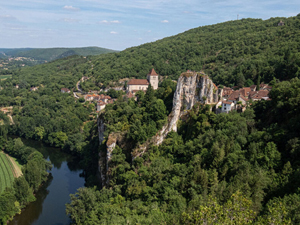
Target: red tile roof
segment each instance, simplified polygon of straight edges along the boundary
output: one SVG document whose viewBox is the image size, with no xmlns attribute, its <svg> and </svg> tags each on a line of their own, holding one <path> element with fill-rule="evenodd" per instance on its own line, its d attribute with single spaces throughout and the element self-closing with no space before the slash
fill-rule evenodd
<svg viewBox="0 0 300 225">
<path fill-rule="evenodd" d="M 148 83 L 147 79 L 131 79 L 128 83 L 128 85 L 149 85 L 149 81 Z"/>
<path fill-rule="evenodd" d="M 245 87 L 243 88 L 242 88 L 239 90 L 242 95 L 244 96 L 248 96 L 251 91 L 251 88 L 249 87 Z"/>
<path fill-rule="evenodd" d="M 230 88 L 225 88 L 227 87 L 223 88 L 223 96 L 228 95 L 229 95 L 234 91 Z"/>
<path fill-rule="evenodd" d="M 148 75 L 147 73 L 147 75 L 154 76 L 158 76 L 158 75 L 155 71 L 153 67 Z"/>
<path fill-rule="evenodd" d="M 233 94 L 232 92 L 228 98 L 228 100 L 238 100 L 239 96 L 240 96 L 240 92 L 237 90 L 238 91 L 234 91 Z"/>
<path fill-rule="evenodd" d="M 69 92 L 70 90 L 66 88 L 61 88 L 61 91 Z"/>
<path fill-rule="evenodd" d="M 223 104 L 227 104 L 231 105 L 233 102 L 226 101 L 222 101 Z"/>
<path fill-rule="evenodd" d="M 107 104 L 102 101 L 98 101 L 97 104 L 98 106 L 102 106 Z"/>
<path fill-rule="evenodd" d="M 259 91 L 252 96 L 250 97 L 253 99 L 260 99 L 268 97 L 269 91 L 267 90 L 261 90 Z"/>
</svg>

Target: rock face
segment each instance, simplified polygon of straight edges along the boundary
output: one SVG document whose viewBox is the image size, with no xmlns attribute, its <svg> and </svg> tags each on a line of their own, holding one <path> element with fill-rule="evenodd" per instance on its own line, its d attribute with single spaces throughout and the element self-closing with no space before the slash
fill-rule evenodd
<svg viewBox="0 0 300 225">
<path fill-rule="evenodd" d="M 181 116 L 185 114 L 198 102 L 205 104 L 217 104 L 221 99 L 223 89 L 219 89 L 212 81 L 208 76 L 203 73 L 199 72 L 185 72 L 187 73 L 182 73 L 178 80 L 176 90 L 174 94 L 173 101 L 173 107 L 171 112 L 168 118 L 168 123 L 148 142 L 134 150 L 132 154 L 133 159 L 142 155 L 147 149 L 150 144 L 159 145 L 163 142 L 168 133 L 172 131 L 177 132 L 177 123 Z"/>
<path fill-rule="evenodd" d="M 106 156 L 105 152 L 101 152 L 100 150 L 99 154 L 98 163 L 98 171 L 101 178 L 101 184 L 104 185 L 106 180 L 106 170 L 104 169 L 106 164 Z M 99 141 L 100 145 L 104 140 L 104 134 L 105 128 L 104 119 L 102 117 L 98 117 L 97 123 L 98 127 L 98 131 Z"/>
<path fill-rule="evenodd" d="M 205 104 L 217 104 L 221 99 L 223 89 L 218 89 L 217 87 L 208 76 L 203 73 L 199 72 L 185 72 L 187 73 L 182 73 L 178 80 L 176 90 L 174 94 L 173 101 L 173 106 L 172 111 L 168 117 L 168 121 L 166 125 L 153 137 L 144 144 L 139 146 L 132 151 L 131 155 L 132 159 L 140 156 L 147 151 L 148 147 L 152 145 L 160 145 L 163 141 L 169 132 L 173 131 L 177 133 L 177 123 L 181 116 L 185 114 L 198 102 Z M 107 149 L 105 155 L 99 155 L 99 169 L 103 185 L 107 185 L 109 181 L 109 168 L 108 166 L 114 149 L 118 143 L 124 142 L 124 135 L 118 134 L 110 134 L 107 141 L 106 145 Z M 99 132 L 99 136 L 100 144 L 104 139 L 103 133 L 105 129 L 103 122 L 100 121 L 98 125 Z"/>
<path fill-rule="evenodd" d="M 218 89 L 211 79 L 203 73 L 197 72 L 185 72 L 187 73 L 182 73 L 178 80 L 176 90 L 174 94 L 172 111 L 168 119 L 168 124 L 163 127 L 156 139 L 155 145 L 160 145 L 168 133 L 172 131 L 177 132 L 177 123 L 180 117 L 193 107 L 197 102 L 208 104 L 215 104 L 219 102 L 222 95 L 222 89 Z"/>
<path fill-rule="evenodd" d="M 111 133 L 107 138 L 106 145 L 105 147 L 106 151 L 101 151 L 99 152 L 98 165 L 98 170 L 101 180 L 102 187 L 103 186 L 107 186 L 109 183 L 109 178 L 110 174 L 109 165 L 110 162 L 112 157 L 112 153 L 116 145 L 124 145 L 124 133 Z M 98 127 L 98 131 L 99 143 L 102 144 L 105 139 L 104 133 L 105 131 L 105 125 L 103 117 L 99 116 L 98 119 L 97 123 Z"/>
</svg>

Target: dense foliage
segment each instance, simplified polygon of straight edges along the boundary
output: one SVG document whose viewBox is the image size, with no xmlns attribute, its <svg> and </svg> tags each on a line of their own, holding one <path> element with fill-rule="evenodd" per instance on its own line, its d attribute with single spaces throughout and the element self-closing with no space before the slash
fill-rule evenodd
<svg viewBox="0 0 300 225">
<path fill-rule="evenodd" d="M 78 69 L 76 65 L 87 61 L 82 57 L 74 56 L 60 61 L 56 61 L 51 64 L 45 64 L 30 68 L 26 68 L 20 71 L 13 71 L 13 78 L 2 81 L 3 90 L 0 91 L 0 106 L 4 107 L 9 106 L 13 106 L 13 119 L 14 123 L 10 128 L 10 132 L 16 135 L 38 140 L 42 140 L 50 145 L 61 148 L 80 153 L 85 145 L 87 144 L 85 139 L 89 136 L 89 130 L 93 123 L 88 122 L 90 113 L 95 109 L 94 105 L 84 105 L 75 100 L 72 93 L 68 94 L 60 91 L 63 87 L 71 89 L 75 87 L 77 81 L 82 77 L 81 73 L 77 72 Z M 30 91 L 30 87 L 38 87 L 37 91 Z M 13 87 L 19 83 L 19 89 Z"/>
<path fill-rule="evenodd" d="M 47 170 L 51 169 L 51 163 L 43 158 L 43 155 L 34 149 L 30 147 L 24 145 L 20 138 L 14 139 L 14 140 L 3 138 L 5 137 L 1 136 L 0 141 L 0 148 L 10 155 L 15 157 L 23 166 L 22 169 L 23 175 L 19 177 L 14 179 L 13 187 L 4 189 L 6 190 L 0 194 L 0 224 L 6 224 L 6 221 L 12 218 L 16 213 L 20 213 L 21 209 L 25 207 L 28 203 L 35 200 L 33 193 L 37 190 L 42 183 L 45 182 L 48 176 Z"/>
<path fill-rule="evenodd" d="M 170 133 L 161 146 L 154 146 L 140 157 L 132 161 L 127 156 L 133 149 L 120 146 L 115 147 L 109 166 L 110 176 L 109 188 L 105 188 L 99 191 L 94 189 L 80 189 L 78 193 L 71 196 L 72 202 L 67 205 L 67 211 L 76 224 L 121 224 L 125 223 L 154 224 L 204 224 L 208 223 L 231 224 L 232 220 L 236 224 L 256 223 L 261 224 L 278 224 L 299 223 L 300 200 L 299 185 L 299 161 L 297 156 L 299 152 L 299 135 L 300 131 L 299 120 L 299 95 L 300 79 L 295 79 L 276 84 L 271 93 L 272 100 L 253 103 L 252 107 L 243 113 L 215 114 L 209 111 L 209 106 L 197 105 L 190 111 L 188 116 L 179 122 L 178 133 Z M 118 102 L 106 113 L 108 118 L 118 112 L 122 112 L 122 103 Z M 118 119 L 111 124 L 111 119 L 109 126 L 118 126 L 121 115 Z M 129 128 L 126 136 L 130 136 L 136 133 Z M 148 123 L 144 129 L 152 127 Z M 129 123 L 130 128 L 135 123 Z M 129 101 L 128 105 L 134 104 Z"/>
<path fill-rule="evenodd" d="M 233 85 L 255 82 L 269 82 L 275 78 L 282 80 L 286 80 L 294 77 L 299 77 L 300 57 L 299 53 L 300 33 L 299 27 L 300 19 L 300 15 L 288 18 L 271 18 L 264 21 L 260 19 L 244 19 L 196 28 L 177 35 L 154 42 L 135 47 L 130 48 L 118 53 L 95 57 L 92 61 L 94 65 L 94 73 L 99 82 L 115 80 L 126 77 L 136 77 L 143 78 L 153 66 L 160 75 L 169 76 L 176 80 L 180 73 L 189 69 L 197 71 L 203 70 L 218 84 Z M 285 22 L 285 26 L 277 26 L 281 19 Z"/>
<path fill-rule="evenodd" d="M 237 223 L 256 223 L 261 224 L 300 223 L 298 212 L 300 211 L 299 172 L 300 133 L 299 112 L 299 74 L 300 62 L 299 47 L 300 37 L 299 33 L 300 15 L 289 18 L 274 18 L 264 21 L 257 19 L 245 19 L 197 28 L 175 36 L 120 52 L 101 56 L 85 57 L 74 56 L 31 68 L 2 72 L 2 75 L 13 76 L 0 84 L 0 107 L 13 106 L 13 124 L 7 127 L 11 133 L 44 141 L 48 144 L 74 152 L 84 157 L 83 163 L 88 170 L 95 170 L 97 161 L 97 128 L 95 122 L 89 120 L 94 105 L 82 104 L 70 94 L 60 94 L 60 88 L 64 87 L 74 90 L 77 81 L 84 75 L 91 78 L 83 85 L 85 89 L 105 87 L 110 83 L 126 77 L 135 77 L 144 78 L 152 66 L 161 75 L 175 80 L 181 72 L 187 70 L 203 70 L 218 84 L 243 86 L 243 85 L 270 81 L 274 87 L 270 94 L 272 100 L 253 103 L 251 107 L 243 113 L 215 114 L 210 112 L 209 106 L 197 105 L 178 123 L 178 133 L 170 133 L 161 146 L 153 146 L 140 157 L 132 161 L 132 151 L 140 144 L 145 144 L 166 122 L 167 116 L 171 110 L 175 83 L 167 78 L 155 92 L 149 87 L 146 93 L 138 92 L 136 101 L 122 97 L 120 93 L 114 93 L 119 99 L 113 104 L 107 106 L 104 113 L 100 115 L 107 125 L 105 136 L 114 135 L 124 138 L 114 150 L 108 167 L 109 181 L 107 187 L 100 190 L 85 188 L 79 190 L 77 194 L 71 196 L 72 202 L 67 205 L 67 212 L 76 224 L 163 224 L 178 224 L 209 223 L 230 224 L 233 220 Z M 37 163 L 32 162 L 23 173 L 29 175 L 32 168 L 37 168 Z M 4 198 L 15 202 L 13 191 L 5 194 Z M 29 154 L 20 160 L 29 163 L 32 156 Z M 27 184 L 35 189 L 37 183 L 28 179 Z M 283 27 L 276 25 L 281 19 L 286 23 Z M 6 136 L 7 131 L 0 125 L 0 132 Z M 34 86 L 40 87 L 34 92 L 28 89 Z M 13 205 L 7 205 L 7 211 L 15 209 Z M 14 155 L 14 148 L 6 147 Z M 99 151 L 105 151 L 103 142 Z M 19 90 L 13 87 L 19 83 Z M 15 153 L 22 152 L 22 147 Z M 277 84 L 278 80 L 284 81 Z"/>
</svg>

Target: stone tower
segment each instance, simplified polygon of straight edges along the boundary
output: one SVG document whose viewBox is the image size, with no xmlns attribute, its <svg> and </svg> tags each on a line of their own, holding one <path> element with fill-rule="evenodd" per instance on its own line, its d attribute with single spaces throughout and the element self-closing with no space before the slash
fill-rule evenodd
<svg viewBox="0 0 300 225">
<path fill-rule="evenodd" d="M 152 68 L 149 74 L 147 74 L 147 79 L 148 81 L 151 85 L 154 90 L 158 89 L 158 84 L 159 80 L 158 77 L 159 79 L 158 75 L 153 68 Z"/>
</svg>

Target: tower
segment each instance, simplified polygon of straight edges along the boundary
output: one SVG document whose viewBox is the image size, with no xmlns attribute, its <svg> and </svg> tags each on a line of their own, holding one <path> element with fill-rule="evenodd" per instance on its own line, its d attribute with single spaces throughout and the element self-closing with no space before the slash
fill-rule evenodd
<svg viewBox="0 0 300 225">
<path fill-rule="evenodd" d="M 159 80 L 158 79 L 158 75 L 153 68 L 152 68 L 149 74 L 147 74 L 147 78 L 148 82 L 149 82 L 154 90 L 158 89 L 158 84 Z"/>
</svg>

